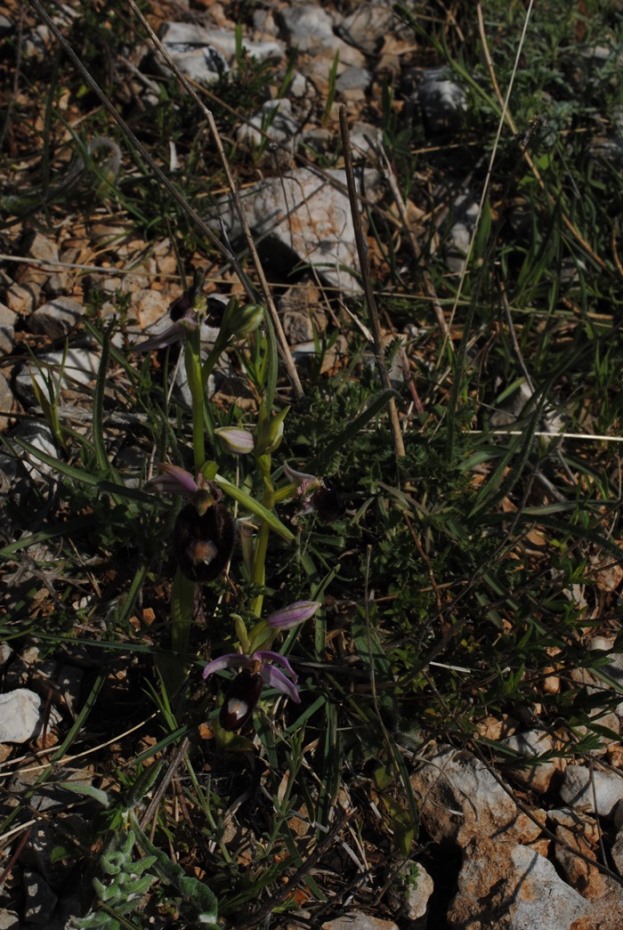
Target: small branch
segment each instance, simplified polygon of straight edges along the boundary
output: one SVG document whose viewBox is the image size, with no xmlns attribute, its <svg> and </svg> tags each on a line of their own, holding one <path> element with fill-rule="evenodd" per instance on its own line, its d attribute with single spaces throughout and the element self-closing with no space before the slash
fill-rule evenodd
<svg viewBox="0 0 623 930">
<path fill-rule="evenodd" d="M 207 108 L 187 78 L 181 73 L 174 60 L 153 30 L 134 0 L 129 0 L 131 8 L 147 32 L 151 40 L 176 76 L 186 92 L 200 109 L 206 119 L 225 173 L 228 185 L 260 286 L 277 338 L 281 355 L 289 378 L 298 399 L 302 398 L 304 393 L 280 319 L 263 269 L 231 170 L 212 111 Z M 242 282 L 246 289 L 248 285 L 242 277 Z"/>
<path fill-rule="evenodd" d="M 374 350 L 383 386 L 391 390 L 391 383 L 383 355 L 383 348 L 379 314 L 373 290 L 368 260 L 367 244 L 364 237 L 358 201 L 358 194 L 355 181 L 349 135 L 346 106 L 341 105 L 339 111 L 340 127 L 349 197 L 366 303 L 368 308 L 374 341 Z M 401 460 L 406 454 L 395 399 L 391 398 L 389 402 L 389 416 L 396 457 Z"/>
</svg>

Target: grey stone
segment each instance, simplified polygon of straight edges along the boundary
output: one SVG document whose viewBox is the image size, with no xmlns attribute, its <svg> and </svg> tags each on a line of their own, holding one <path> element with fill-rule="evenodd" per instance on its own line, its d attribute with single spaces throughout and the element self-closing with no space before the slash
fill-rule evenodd
<svg viewBox="0 0 623 930">
<path fill-rule="evenodd" d="M 616 837 L 611 849 L 611 854 L 612 860 L 619 875 L 623 877 L 623 829 L 619 829 Z"/>
<path fill-rule="evenodd" d="M 280 19 L 288 35 L 289 44 L 302 51 L 312 51 L 321 48 L 335 49 L 337 38 L 333 30 L 333 22 L 329 14 L 319 6 L 304 4 L 285 8 L 279 12 Z"/>
<path fill-rule="evenodd" d="M 11 420 L 10 414 L 14 406 L 14 396 L 10 384 L 2 372 L 0 372 L 0 432 L 6 430 Z"/>
<path fill-rule="evenodd" d="M 561 787 L 560 795 L 563 801 L 571 806 L 606 817 L 610 817 L 618 803 L 623 799 L 623 777 L 615 772 L 603 771 L 596 769 L 591 770 L 585 766 L 575 765 L 569 765 L 566 769 L 563 783 Z"/>
<path fill-rule="evenodd" d="M 161 40 L 182 72 L 193 78 L 208 84 L 216 82 L 230 70 L 230 64 L 236 53 L 236 32 L 215 28 L 209 28 L 190 23 L 178 22 L 167 22 L 161 30 Z M 249 56 L 259 61 L 280 60 L 285 52 L 284 45 L 275 39 L 253 41 L 243 35 L 242 47 Z M 160 65 L 164 71 L 168 71 L 167 64 L 160 60 Z"/>
<path fill-rule="evenodd" d="M 24 236 L 20 244 L 23 254 L 36 259 L 42 262 L 56 264 L 59 258 L 58 249 L 56 242 L 39 232 L 34 230 L 29 230 Z"/>
<path fill-rule="evenodd" d="M 40 354 L 35 363 L 23 366 L 16 378 L 15 387 L 19 398 L 26 406 L 38 406 L 38 401 L 33 386 L 33 379 L 45 397 L 51 399 L 46 379 L 51 378 L 54 385 L 60 386 L 61 393 L 75 385 L 89 385 L 95 381 L 99 369 L 100 353 L 79 347 L 66 350 Z"/>
<path fill-rule="evenodd" d="M 365 66 L 365 57 L 359 50 L 352 47 L 335 33 L 332 19 L 328 12 L 318 5 L 303 4 L 290 7 L 284 7 L 277 15 L 287 34 L 289 45 L 301 51 L 315 54 L 324 53 L 332 57 L 339 53 L 339 64 L 360 67 Z"/>
<path fill-rule="evenodd" d="M 298 130 L 298 124 L 292 114 L 292 106 L 290 100 L 286 98 L 278 98 L 264 103 L 260 112 L 254 115 L 249 122 L 240 126 L 236 134 L 238 141 L 249 146 L 258 146 L 269 141 L 282 143 L 294 136 Z"/>
<path fill-rule="evenodd" d="M 539 762 L 539 756 L 552 752 L 554 748 L 553 741 L 547 732 L 538 730 L 533 730 L 510 737 L 502 741 L 510 749 L 526 757 L 526 761 L 532 760 L 532 764 L 524 768 L 513 767 L 511 773 L 514 780 L 526 785 L 540 793 L 546 792 L 549 788 L 553 778 L 560 766 L 551 761 Z"/>
<path fill-rule="evenodd" d="M 6 15 L 0 13 L 0 37 L 4 37 L 8 35 L 14 31 L 15 27 L 13 23 Z M 2 925 L 0 925 L 0 930 L 3 930 Z"/>
<path fill-rule="evenodd" d="M 455 221 L 448 234 L 445 244 L 445 256 L 448 269 L 455 274 L 460 274 L 464 267 L 466 258 L 468 254 L 471 240 L 479 215 L 479 205 L 477 201 L 473 200 L 467 195 L 461 195 L 454 204 L 454 211 Z"/>
<path fill-rule="evenodd" d="M 358 262 L 350 204 L 347 195 L 331 186 L 329 177 L 345 185 L 346 180 L 344 171 L 327 171 L 328 179 L 308 169 L 297 169 L 280 177 L 260 182 L 245 192 L 242 201 L 250 227 L 254 234 L 260 255 L 286 274 L 295 265 L 308 264 L 330 285 L 342 290 L 359 293 L 360 287 L 354 275 Z M 223 198 L 208 218 L 208 222 L 217 232 L 223 222 L 230 239 L 239 238 L 242 230 L 235 210 L 229 198 Z M 373 187 L 378 178 L 373 172 L 366 172 L 366 195 L 374 197 Z"/>
<path fill-rule="evenodd" d="M 377 153 L 374 149 L 382 144 L 382 129 L 365 122 L 356 122 L 350 128 L 349 134 L 352 153 L 355 161 L 359 158 L 368 159 L 377 159 Z"/>
<path fill-rule="evenodd" d="M 453 841 L 463 848 L 474 838 L 505 834 L 521 841 L 533 840 L 539 833 L 540 828 L 518 815 L 518 810 L 510 791 L 506 792 L 483 764 L 471 754 L 443 747 L 432 755 L 410 778 L 414 793 L 420 804 L 422 823 L 434 842 Z"/>
<path fill-rule="evenodd" d="M 429 69 L 422 74 L 418 91 L 418 97 L 426 129 L 430 135 L 452 133 L 463 123 L 467 108 L 467 101 L 465 93 L 462 88 L 451 79 L 445 68 Z"/>
<path fill-rule="evenodd" d="M 50 430 L 44 423 L 33 421 L 24 421 L 13 434 L 13 438 L 23 439 L 37 450 L 55 459 L 59 456 Z M 52 467 L 41 459 L 36 454 L 21 449 L 17 446 L 19 458 L 16 468 L 16 474 L 21 468 L 25 470 L 31 478 L 39 474 L 48 474 L 53 471 Z"/>
<path fill-rule="evenodd" d="M 230 70 L 228 62 L 221 52 L 215 47 L 211 39 L 211 31 L 195 24 L 172 22 L 164 25 L 161 31 L 161 41 L 180 71 L 190 79 L 206 85 L 217 83 Z M 156 55 L 156 62 L 161 71 L 168 76 L 171 72 L 168 64 L 160 55 Z"/>
<path fill-rule="evenodd" d="M 11 659 L 14 654 L 14 651 L 10 645 L 6 642 L 0 642 L 0 668 L 4 666 Z"/>
<path fill-rule="evenodd" d="M 414 921 L 424 917 L 428 908 L 429 902 L 434 890 L 434 883 L 432 878 L 425 868 L 420 863 L 411 863 L 409 870 L 411 874 L 405 882 L 405 911 L 408 919 Z"/>
<path fill-rule="evenodd" d="M 20 316 L 26 316 L 32 312 L 38 304 L 40 299 L 41 289 L 40 285 L 35 283 L 26 285 L 22 285 L 12 281 L 6 292 L 5 297 L 6 304 L 11 311 Z"/>
<path fill-rule="evenodd" d="M 14 345 L 14 341 L 15 335 L 13 326 L 9 326 L 0 324 L 0 357 L 8 355 L 12 352 Z"/>
<path fill-rule="evenodd" d="M 355 91 L 360 94 L 366 91 L 372 81 L 372 74 L 368 69 L 360 67 L 349 66 L 343 70 L 336 80 L 336 87 L 337 91 L 343 94 Z"/>
<path fill-rule="evenodd" d="M 373 55 L 379 52 L 384 42 L 386 35 L 390 30 L 395 20 L 392 3 L 375 0 L 374 1 L 360 4 L 355 11 L 343 19 L 337 30 L 339 36 L 362 51 L 365 55 Z"/>
<path fill-rule="evenodd" d="M 31 314 L 28 319 L 28 327 L 31 332 L 45 335 L 52 339 L 58 339 L 68 334 L 84 314 L 84 307 L 81 301 L 76 298 L 65 296 L 60 296 L 44 304 Z"/>
<path fill-rule="evenodd" d="M 502 927 L 506 930 L 571 930 L 575 922 L 591 916 L 593 906 L 560 878 L 551 862 L 526 845 L 489 841 L 485 843 L 474 842 L 468 847 L 458 879 L 458 892 L 451 904 L 448 914 L 449 925 L 455 930 Z"/>
<path fill-rule="evenodd" d="M 19 688 L 0 695 L 0 743 L 16 743 L 20 744 L 28 741 L 34 736 L 41 721 L 41 700 L 37 694 L 25 688 Z"/>
<path fill-rule="evenodd" d="M 0 908 L 0 930 L 19 930 L 20 923 L 17 913 L 5 908 Z"/>
<path fill-rule="evenodd" d="M 398 930 L 397 926 L 393 921 L 389 921 L 374 917 L 357 910 L 352 910 L 337 918 L 322 924 L 322 930 Z"/>
</svg>

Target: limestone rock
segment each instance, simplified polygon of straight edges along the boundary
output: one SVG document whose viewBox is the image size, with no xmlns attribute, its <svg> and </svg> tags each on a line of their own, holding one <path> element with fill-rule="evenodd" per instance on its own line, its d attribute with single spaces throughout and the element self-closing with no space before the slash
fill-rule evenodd
<svg viewBox="0 0 623 930">
<path fill-rule="evenodd" d="M 42 422 L 31 420 L 20 424 L 13 437 L 23 439 L 39 451 L 53 458 L 57 457 L 58 452 L 49 427 Z M 18 472 L 24 468 L 32 479 L 41 474 L 49 474 L 52 470 L 49 465 L 33 453 L 24 451 L 20 456 Z"/>
<path fill-rule="evenodd" d="M 19 930 L 20 924 L 18 913 L 4 908 L 0 908 L 0 930 Z"/>
<path fill-rule="evenodd" d="M 238 141 L 250 147 L 259 146 L 266 141 L 281 143 L 286 142 L 294 136 L 298 129 L 298 122 L 293 118 L 291 101 L 286 98 L 278 98 L 264 102 L 261 110 L 253 116 L 249 122 L 240 126 L 236 134 Z"/>
<path fill-rule="evenodd" d="M 288 8 L 286 7 L 279 11 L 279 19 L 287 35 L 289 44 L 301 52 L 324 53 L 330 57 L 339 54 L 339 63 L 362 68 L 365 64 L 365 58 L 363 54 L 336 35 L 332 18 L 327 11 L 318 5 L 308 4 L 301 4 Z"/>
<path fill-rule="evenodd" d="M 395 18 L 391 3 L 367 0 L 368 2 L 361 3 L 354 12 L 345 17 L 337 29 L 337 34 L 350 44 L 358 48 L 366 55 L 373 55 L 379 52 Z"/>
<path fill-rule="evenodd" d="M 14 399 L 12 390 L 9 382 L 1 371 L 0 374 L 0 432 L 5 431 L 9 425 L 11 419 L 9 415 L 14 406 Z M 0 350 L 1 352 L 1 343 Z"/>
<path fill-rule="evenodd" d="M 41 701 L 38 695 L 26 688 L 20 688 L 0 695 L 0 743 L 25 743 L 34 736 L 40 723 L 41 717 Z"/>
<path fill-rule="evenodd" d="M 615 772 L 597 770 L 578 765 L 569 765 L 566 770 L 563 784 L 561 788 L 560 795 L 563 801 L 571 806 L 606 817 L 611 816 L 618 803 L 623 799 L 623 777 Z"/>
<path fill-rule="evenodd" d="M 623 829 L 620 829 L 617 834 L 615 841 L 611 849 L 611 856 L 617 872 L 623 877 Z"/>
<path fill-rule="evenodd" d="M 28 327 L 31 332 L 45 335 L 54 340 L 61 338 L 68 334 L 84 314 L 84 307 L 81 301 L 75 298 L 67 296 L 61 296 L 44 304 L 28 316 Z"/>
<path fill-rule="evenodd" d="M 429 135 L 449 134 L 457 129 L 464 120 L 467 109 L 466 95 L 462 88 L 452 80 L 444 67 L 427 70 L 422 76 L 418 92 L 418 97 L 426 130 Z"/>
<path fill-rule="evenodd" d="M 331 185 L 330 178 L 345 186 L 346 180 L 344 171 L 336 170 L 325 172 L 328 177 L 322 176 L 309 169 L 304 168 L 291 171 L 282 176 L 260 182 L 245 192 L 242 202 L 261 257 L 282 273 L 288 273 L 293 266 L 302 264 L 311 265 L 328 284 L 342 290 L 359 293 L 360 287 L 354 275 L 358 262 L 350 204 L 347 195 Z M 240 238 L 241 227 L 235 210 L 228 197 L 218 202 L 208 219 L 208 224 L 217 232 L 223 222 L 230 239 Z M 366 196 L 373 196 L 378 179 L 374 172 L 365 172 Z"/>
<path fill-rule="evenodd" d="M 553 777 L 560 769 L 562 760 L 540 762 L 539 757 L 554 750 L 553 740 L 546 731 L 533 730 L 504 739 L 504 744 L 514 751 L 524 756 L 531 764 L 524 768 L 513 767 L 511 773 L 512 779 L 528 786 L 539 793 L 544 793 L 548 791 Z"/>
<path fill-rule="evenodd" d="M 433 879 L 427 871 L 421 864 L 417 864 L 415 874 L 412 879 L 406 882 L 405 887 L 406 906 L 405 907 L 406 915 L 410 921 L 414 921 L 423 917 L 426 913 L 434 888 Z"/>
<path fill-rule="evenodd" d="M 598 825 L 592 816 L 569 810 L 562 809 L 548 812 L 548 817 L 556 826 L 555 830 L 556 838 L 562 842 L 555 844 L 554 854 L 568 882 L 585 897 L 600 895 L 604 892 L 603 876 L 594 864 L 575 854 L 576 851 L 589 859 L 594 860 L 599 841 Z M 592 895 L 587 894 L 589 887 L 593 891 Z"/>
<path fill-rule="evenodd" d="M 377 918 L 359 911 L 354 910 L 333 920 L 328 921 L 322 924 L 322 930 L 398 930 L 394 922 Z"/>
<path fill-rule="evenodd" d="M 560 878 L 551 862 L 527 846 L 489 839 L 473 841 L 466 850 L 458 881 L 458 891 L 450 906 L 447 919 L 453 930 L 484 930 L 488 928 L 499 930 L 578 930 L 581 920 L 591 916 L 591 904 Z"/>
<path fill-rule="evenodd" d="M 453 841 L 464 848 L 473 838 L 505 834 L 525 842 L 535 839 L 540 834 L 540 827 L 525 818 L 518 818 L 518 809 L 511 795 L 505 791 L 482 763 L 469 753 L 444 748 L 431 757 L 410 779 L 416 797 L 420 799 L 422 824 L 435 842 Z"/>
</svg>

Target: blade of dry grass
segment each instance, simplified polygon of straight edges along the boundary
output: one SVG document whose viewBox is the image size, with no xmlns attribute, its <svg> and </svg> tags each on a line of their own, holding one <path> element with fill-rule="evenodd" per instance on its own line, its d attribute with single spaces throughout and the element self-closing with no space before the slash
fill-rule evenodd
<svg viewBox="0 0 623 930">
<path fill-rule="evenodd" d="M 358 196 L 355 182 L 346 107 L 342 104 L 339 109 L 340 127 L 349 197 L 366 303 L 368 307 L 374 341 L 374 349 L 383 387 L 391 391 L 391 383 L 388 370 L 383 357 L 383 348 L 379 314 L 373 289 L 368 260 L 367 246 L 364 238 L 359 208 Z M 397 460 L 403 458 L 406 453 L 395 400 L 391 398 L 388 405 L 390 424 Z"/>
</svg>

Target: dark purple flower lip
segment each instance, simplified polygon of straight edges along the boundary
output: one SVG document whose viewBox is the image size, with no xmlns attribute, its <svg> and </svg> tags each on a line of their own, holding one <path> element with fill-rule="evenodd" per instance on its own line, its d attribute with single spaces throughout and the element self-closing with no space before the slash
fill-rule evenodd
<svg viewBox="0 0 623 930">
<path fill-rule="evenodd" d="M 204 512 L 199 512 L 196 503 L 187 504 L 180 512 L 175 523 L 173 537 L 173 546 L 180 570 L 189 580 L 199 583 L 204 583 L 215 580 L 225 569 L 233 552 L 235 541 L 235 521 L 224 505 L 215 502 L 208 504 Z"/>
<path fill-rule="evenodd" d="M 267 650 L 261 650 L 249 655 L 234 653 L 221 656 L 208 663 L 203 670 L 203 677 L 206 678 L 218 671 L 229 668 L 243 669 L 229 686 L 220 716 L 221 726 L 230 730 L 240 729 L 250 717 L 258 701 L 264 683 L 288 696 L 294 703 L 300 703 L 300 696 L 296 686 L 297 676 L 287 658 L 278 653 Z M 259 679 L 260 690 L 254 698 Z"/>
<path fill-rule="evenodd" d="M 263 683 L 260 673 L 249 668 L 244 668 L 232 682 L 226 692 L 224 701 L 219 716 L 219 723 L 226 731 L 233 732 L 242 728 L 251 717 L 259 699 Z"/>
</svg>

